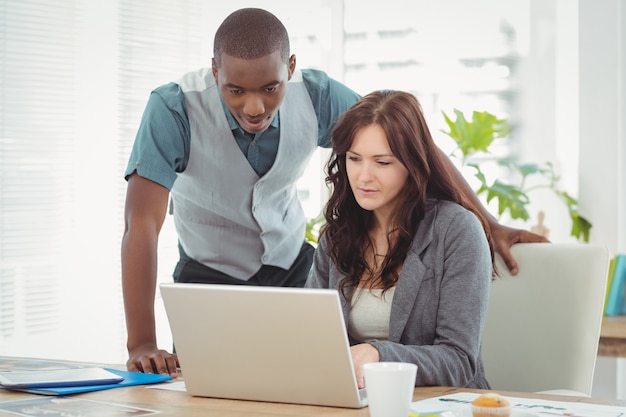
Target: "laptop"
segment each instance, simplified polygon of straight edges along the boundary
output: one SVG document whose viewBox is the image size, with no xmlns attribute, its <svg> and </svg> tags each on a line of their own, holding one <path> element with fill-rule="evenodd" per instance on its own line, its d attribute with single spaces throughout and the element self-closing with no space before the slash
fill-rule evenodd
<svg viewBox="0 0 626 417">
<path fill-rule="evenodd" d="M 359 390 L 354 373 L 347 334 L 337 291 L 328 289 L 292 288 L 184 283 L 161 284 L 160 288 L 187 392 L 194 396 L 353 408 L 360 408 L 367 405 L 365 389 Z"/>
</svg>

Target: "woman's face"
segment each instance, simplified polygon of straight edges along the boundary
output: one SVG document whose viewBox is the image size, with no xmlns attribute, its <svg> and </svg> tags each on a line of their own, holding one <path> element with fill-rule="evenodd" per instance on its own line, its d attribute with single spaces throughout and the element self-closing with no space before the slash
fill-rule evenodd
<svg viewBox="0 0 626 417">
<path fill-rule="evenodd" d="M 346 166 L 349 183 L 357 202 L 363 209 L 373 211 L 378 215 L 388 216 L 393 212 L 408 176 L 408 171 L 405 167 L 392 153 L 385 133 L 381 126 L 374 124 L 359 129 L 355 135 L 352 145 L 346 154 Z"/>
</svg>

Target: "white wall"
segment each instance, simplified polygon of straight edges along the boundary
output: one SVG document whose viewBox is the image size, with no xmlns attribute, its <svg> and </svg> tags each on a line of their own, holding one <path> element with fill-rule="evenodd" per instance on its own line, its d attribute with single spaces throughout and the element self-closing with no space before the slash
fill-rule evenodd
<svg viewBox="0 0 626 417">
<path fill-rule="evenodd" d="M 607 246 L 612 253 L 626 252 L 626 87 L 626 3 L 622 0 L 531 0 L 529 54 L 523 65 L 522 108 L 524 123 L 522 155 L 525 159 L 540 162 L 546 160 L 554 160 L 566 191 L 578 197 L 580 213 L 591 221 L 590 243 Z M 611 398 L 626 398 L 626 359 L 599 358 L 594 381 L 593 396 Z M 546 220 L 552 241 L 568 240 L 570 222 L 560 203 L 547 193 L 543 198 L 533 200 L 532 215 L 538 210 L 547 210 Z"/>
<path fill-rule="evenodd" d="M 593 242 L 609 246 L 612 251 L 626 251 L 625 175 L 625 155 L 626 133 L 624 129 L 626 109 L 626 79 L 625 52 L 626 6 L 622 0 L 579 0 L 580 41 L 579 48 L 580 57 L 579 126 L 580 135 L 579 186 L 581 208 L 589 213 L 594 222 L 592 238 Z"/>
<path fill-rule="evenodd" d="M 591 242 L 608 246 L 612 252 L 626 252 L 626 130 L 624 125 L 626 121 L 626 4 L 620 0 L 579 0 L 579 111 L 578 123 L 580 135 L 579 181 L 580 206 L 593 220 Z M 599 358 L 592 396 L 626 399 L 626 359 Z"/>
</svg>

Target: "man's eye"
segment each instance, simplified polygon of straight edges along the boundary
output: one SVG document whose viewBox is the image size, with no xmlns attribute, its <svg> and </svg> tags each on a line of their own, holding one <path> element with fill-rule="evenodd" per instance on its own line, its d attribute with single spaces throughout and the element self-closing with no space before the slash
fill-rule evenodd
<svg viewBox="0 0 626 417">
<path fill-rule="evenodd" d="M 266 88 L 266 92 L 271 93 L 275 93 L 278 89 L 279 88 L 275 86 L 273 87 L 268 87 Z"/>
<path fill-rule="evenodd" d="M 242 90 L 238 89 L 232 89 L 231 88 L 230 93 L 234 95 L 238 95 L 242 93 Z"/>
</svg>

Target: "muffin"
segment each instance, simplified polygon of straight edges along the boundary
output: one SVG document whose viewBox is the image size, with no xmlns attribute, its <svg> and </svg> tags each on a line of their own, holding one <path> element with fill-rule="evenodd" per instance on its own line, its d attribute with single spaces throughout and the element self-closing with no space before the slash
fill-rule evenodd
<svg viewBox="0 0 626 417">
<path fill-rule="evenodd" d="M 510 417 L 511 407 L 510 402 L 504 397 L 496 393 L 486 393 L 476 398 L 471 404 L 472 413 L 473 417 Z"/>
</svg>

